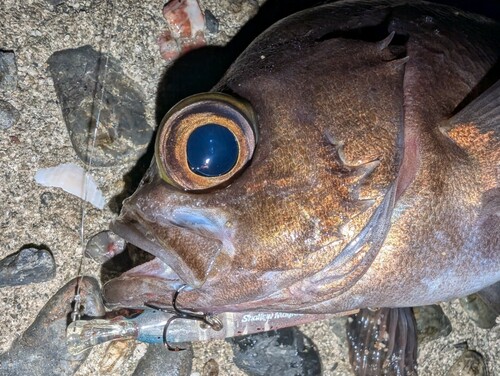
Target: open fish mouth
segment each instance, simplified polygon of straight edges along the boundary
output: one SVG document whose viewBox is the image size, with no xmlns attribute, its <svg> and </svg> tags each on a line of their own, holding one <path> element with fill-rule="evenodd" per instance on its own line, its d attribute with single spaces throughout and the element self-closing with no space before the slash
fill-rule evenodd
<svg viewBox="0 0 500 376">
<path fill-rule="evenodd" d="M 103 292 L 107 306 L 111 308 L 123 307 L 132 308 L 143 308 L 152 304 L 162 306 L 171 306 L 173 294 L 183 286 L 185 292 L 202 287 L 206 280 L 216 259 L 222 248 L 222 242 L 219 238 L 217 226 L 207 217 L 188 210 L 178 210 L 167 220 L 169 224 L 161 226 L 162 235 L 168 240 L 168 244 L 160 244 L 152 234 L 160 228 L 158 223 L 150 223 L 143 218 L 136 220 L 138 214 L 126 212 L 111 224 L 111 229 L 129 243 L 152 255 L 153 259 L 130 269 L 117 278 L 111 280 L 104 285 Z M 198 252 L 192 252 L 192 250 L 197 248 Z"/>
<path fill-rule="evenodd" d="M 154 259 L 131 269 L 120 276 L 106 283 L 103 288 L 103 292 L 107 306 L 112 309 L 121 307 L 134 308 L 144 308 L 149 304 L 153 304 L 170 305 L 173 294 L 176 291 L 184 284 L 177 274 L 166 264 L 156 257 Z"/>
</svg>

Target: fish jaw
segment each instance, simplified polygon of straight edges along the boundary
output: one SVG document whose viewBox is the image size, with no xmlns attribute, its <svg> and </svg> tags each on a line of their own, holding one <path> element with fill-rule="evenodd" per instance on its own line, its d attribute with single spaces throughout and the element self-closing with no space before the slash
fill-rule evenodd
<svg viewBox="0 0 500 376">
<path fill-rule="evenodd" d="M 153 182 L 145 182 L 134 195 L 125 201 L 120 217 L 113 221 L 109 227 L 128 242 L 149 253 L 156 257 L 152 272 L 144 273 L 145 268 L 134 269 L 124 274 L 124 279 L 134 276 L 141 275 L 172 281 L 174 290 L 180 283 L 194 289 L 200 289 L 212 273 L 223 274 L 228 270 L 230 258 L 233 253 L 232 232 L 225 213 L 221 210 L 200 207 L 198 201 L 185 202 L 185 195 L 172 189 L 158 178 Z"/>
</svg>

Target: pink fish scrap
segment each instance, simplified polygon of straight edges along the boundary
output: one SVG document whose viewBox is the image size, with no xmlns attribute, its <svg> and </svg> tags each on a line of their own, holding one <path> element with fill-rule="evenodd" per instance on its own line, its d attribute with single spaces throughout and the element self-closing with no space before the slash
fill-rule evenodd
<svg viewBox="0 0 500 376">
<path fill-rule="evenodd" d="M 160 47 L 160 51 L 162 58 L 168 62 L 172 62 L 180 56 L 190 50 L 198 48 L 206 45 L 205 34 L 205 18 L 197 0 L 171 0 L 163 7 L 163 15 L 167 23 L 168 27 L 157 40 Z"/>
</svg>

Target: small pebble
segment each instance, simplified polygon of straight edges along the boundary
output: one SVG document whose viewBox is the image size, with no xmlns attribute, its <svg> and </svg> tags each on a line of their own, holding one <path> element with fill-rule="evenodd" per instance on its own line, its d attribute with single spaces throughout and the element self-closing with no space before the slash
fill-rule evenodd
<svg viewBox="0 0 500 376">
<path fill-rule="evenodd" d="M 193 352 L 191 345 L 188 346 L 186 350 L 180 351 L 169 351 L 163 344 L 158 344 L 154 345 L 149 345 L 145 355 L 140 360 L 132 376 L 162 376 L 166 375 L 171 376 L 187 376 L 191 375 Z"/>
<path fill-rule="evenodd" d="M 67 0 L 46 0 L 47 3 L 55 7 L 60 5 L 62 4 Z"/>
<path fill-rule="evenodd" d="M 104 263 L 125 250 L 126 244 L 125 240 L 113 232 L 108 230 L 97 233 L 87 243 L 85 251 L 85 256 L 91 258 L 95 261 L 99 263 Z"/>
<path fill-rule="evenodd" d="M 475 351 L 471 350 L 466 350 L 457 360 L 448 371 L 447 376 L 487 376 L 487 368 L 483 356 L 479 353 Z"/>
<path fill-rule="evenodd" d="M 205 18 L 205 25 L 208 32 L 212 34 L 216 34 L 219 30 L 219 22 L 218 20 L 209 9 L 206 9 L 204 14 Z"/>
<path fill-rule="evenodd" d="M 0 261 L 0 287 L 23 285 L 48 281 L 54 278 L 56 271 L 56 265 L 52 254 L 47 249 L 27 248 L 19 251 L 6 257 Z"/>
<path fill-rule="evenodd" d="M 321 362 L 317 349 L 312 340 L 305 336 L 299 329 L 293 327 L 278 330 L 231 338 L 227 340 L 232 344 L 235 364 L 248 375 L 255 376 L 275 375 L 314 376 L 321 374 Z"/>
<path fill-rule="evenodd" d="M 18 120 L 20 115 L 18 110 L 12 105 L 6 101 L 0 100 L 0 129 L 8 129 L 12 127 Z"/>
<path fill-rule="evenodd" d="M 140 87 L 132 80 L 124 74 L 119 61 L 112 57 L 101 54 L 90 46 L 85 46 L 74 49 L 69 49 L 56 52 L 48 59 L 49 71 L 53 79 L 56 92 L 72 144 L 78 156 L 85 162 L 89 162 L 89 147 L 91 143 L 90 136 L 93 132 L 100 109 L 100 120 L 98 126 L 92 163 L 96 166 L 110 166 L 131 161 L 136 161 L 145 151 L 152 137 L 153 130 L 148 124 L 145 118 L 144 96 Z M 105 81 L 104 97 L 101 102 L 102 85 Z M 104 78 L 104 65 L 108 67 Z"/>
<path fill-rule="evenodd" d="M 163 7 L 163 14 L 168 26 L 166 30 L 161 34 L 157 40 L 162 58 L 170 63 L 177 59 L 180 56 L 188 51 L 202 47 L 206 45 L 205 33 L 206 25 L 205 26 L 206 19 L 200 7 L 198 0 L 170 0 Z"/>
<path fill-rule="evenodd" d="M 40 195 L 40 200 L 41 204 L 45 206 L 49 205 L 49 203 L 53 200 L 54 196 L 51 192 L 45 192 Z"/>
<path fill-rule="evenodd" d="M 14 341 L 10 349 L 4 353 L 0 355 L 0 375 L 19 376 L 33 375 L 40 376 L 62 376 L 73 375 L 85 360 L 90 352 L 90 349 L 77 355 L 72 355 L 68 350 L 66 338 L 66 330 L 69 315 L 72 311 L 72 303 L 75 292 L 77 278 L 73 279 L 58 291 L 45 305 L 41 310 L 32 325 Z M 100 293 L 99 284 L 94 278 L 84 276 L 80 283 L 80 294 L 82 298 L 83 313 L 88 316 L 97 317 L 104 315 L 105 310 Z"/>
<path fill-rule="evenodd" d="M 219 374 L 219 366 L 216 360 L 214 359 L 209 359 L 205 364 L 203 368 L 203 376 L 218 376 Z"/>
<path fill-rule="evenodd" d="M 0 91 L 9 92 L 15 90 L 17 83 L 17 69 L 15 59 L 15 53 L 12 51 L 0 50 Z"/>
<path fill-rule="evenodd" d="M 480 328 L 489 329 L 493 328 L 496 324 L 496 320 L 497 314 L 491 307 L 482 300 L 478 294 L 473 294 L 466 297 L 459 299 L 461 305 L 464 310 L 472 321 Z"/>
<path fill-rule="evenodd" d="M 450 321 L 442 309 L 439 305 L 428 305 L 430 306 L 414 307 L 413 310 L 416 322 L 417 335 L 418 343 L 421 344 L 435 340 L 439 338 L 448 336 L 452 330 L 452 326 Z"/>
</svg>

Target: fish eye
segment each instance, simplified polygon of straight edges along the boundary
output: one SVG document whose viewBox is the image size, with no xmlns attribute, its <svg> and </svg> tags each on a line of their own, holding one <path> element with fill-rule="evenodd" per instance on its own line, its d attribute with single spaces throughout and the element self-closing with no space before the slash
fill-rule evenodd
<svg viewBox="0 0 500 376">
<path fill-rule="evenodd" d="M 241 171 L 252 157 L 256 142 L 256 117 L 249 103 L 222 93 L 202 93 L 187 98 L 175 105 L 165 116 L 160 126 L 155 146 L 155 156 L 160 176 L 168 183 L 181 189 L 193 191 L 208 189 L 225 183 Z"/>
<path fill-rule="evenodd" d="M 216 124 L 206 124 L 195 129 L 189 136 L 187 142 L 187 158 L 190 169 L 199 175 L 210 177 L 220 176 L 229 172 L 236 163 L 238 156 L 238 143 L 233 133 L 223 126 Z"/>
</svg>

